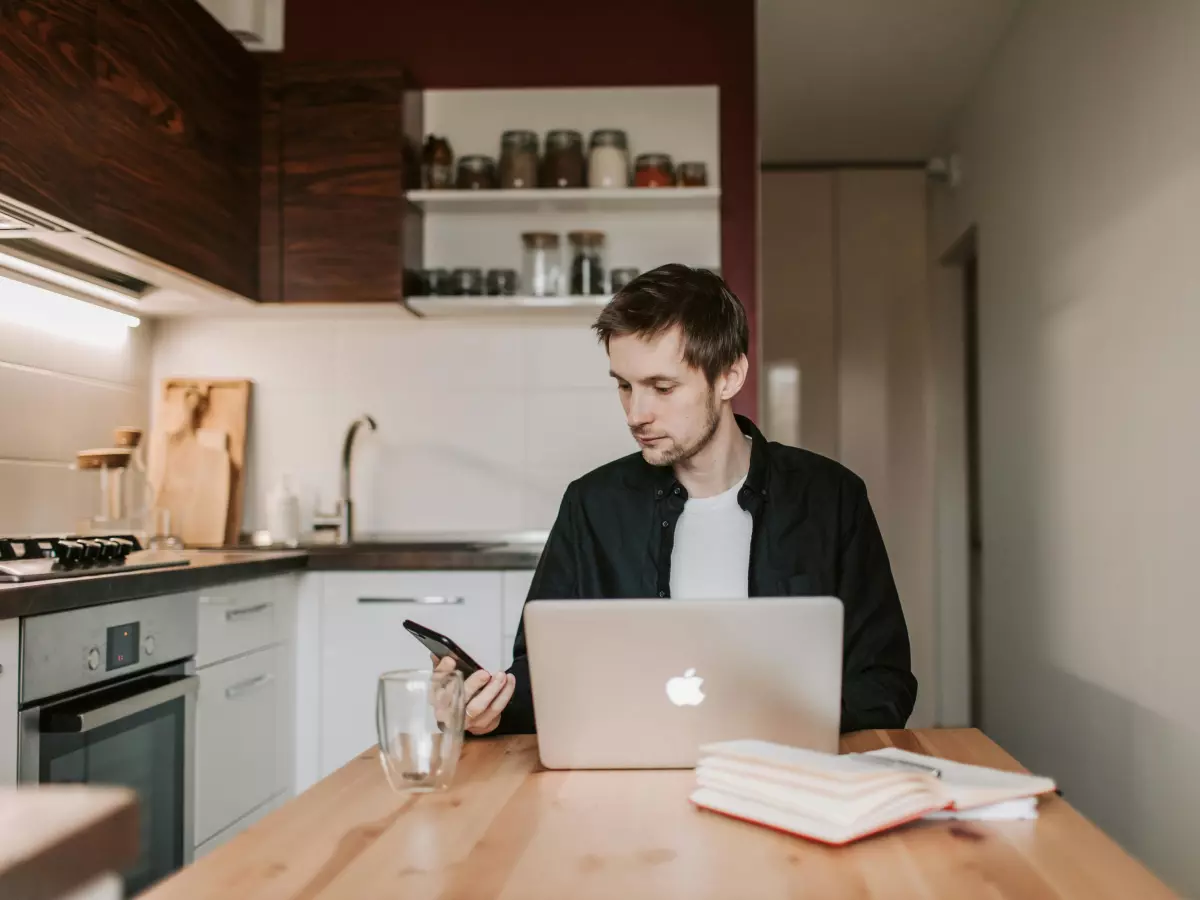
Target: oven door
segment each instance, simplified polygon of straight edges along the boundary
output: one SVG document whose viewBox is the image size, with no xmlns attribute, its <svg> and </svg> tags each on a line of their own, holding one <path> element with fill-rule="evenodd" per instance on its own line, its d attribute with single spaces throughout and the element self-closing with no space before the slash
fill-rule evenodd
<svg viewBox="0 0 1200 900">
<path fill-rule="evenodd" d="M 26 783 L 122 785 L 136 790 L 139 800 L 140 845 L 138 862 L 124 873 L 126 895 L 135 894 L 192 861 L 195 702 L 198 680 L 187 663 L 22 711 L 21 781 Z"/>
</svg>

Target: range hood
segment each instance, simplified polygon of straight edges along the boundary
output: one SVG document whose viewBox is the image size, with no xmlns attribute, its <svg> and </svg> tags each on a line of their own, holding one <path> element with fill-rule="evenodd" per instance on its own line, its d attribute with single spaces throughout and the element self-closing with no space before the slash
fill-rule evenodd
<svg viewBox="0 0 1200 900">
<path fill-rule="evenodd" d="M 254 301 L 49 216 L 0 194 L 0 276 L 22 281 L 125 312 L 149 315 L 168 315 L 243 309 Z"/>
</svg>

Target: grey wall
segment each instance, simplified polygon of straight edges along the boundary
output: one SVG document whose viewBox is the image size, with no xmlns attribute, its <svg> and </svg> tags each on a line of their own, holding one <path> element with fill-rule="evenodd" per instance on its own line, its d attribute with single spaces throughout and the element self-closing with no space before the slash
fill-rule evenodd
<svg viewBox="0 0 1200 900">
<path fill-rule="evenodd" d="M 962 153 L 965 180 L 957 192 L 937 191 L 932 250 L 935 259 L 976 222 L 980 258 L 984 651 L 984 723 L 988 733 L 1030 768 L 1058 777 L 1068 799 L 1181 891 L 1200 896 L 1200 776 L 1200 681 L 1195 657 L 1200 628 L 1200 588 L 1196 577 L 1200 502 L 1200 262 L 1200 117 L 1195 106 L 1200 75 L 1200 5 L 1191 0 L 1062 0 L 1026 4 L 945 147 Z M 954 393 L 942 384 L 940 424 Z M 938 327 L 934 333 L 947 341 L 955 329 Z"/>
</svg>

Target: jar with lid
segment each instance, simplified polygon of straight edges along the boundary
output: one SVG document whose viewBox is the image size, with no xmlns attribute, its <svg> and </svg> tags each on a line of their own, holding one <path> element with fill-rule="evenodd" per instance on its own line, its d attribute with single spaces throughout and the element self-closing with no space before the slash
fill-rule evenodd
<svg viewBox="0 0 1200 900">
<path fill-rule="evenodd" d="M 627 188 L 629 179 L 629 162 L 626 132 L 615 129 L 602 129 L 592 132 L 589 143 L 588 174 L 589 188 Z"/>
<path fill-rule="evenodd" d="M 579 131 L 558 129 L 547 132 L 542 169 L 541 185 L 545 187 L 558 188 L 582 188 L 585 183 L 585 164 L 582 135 Z"/>
<path fill-rule="evenodd" d="M 450 270 L 443 268 L 431 268 L 423 270 L 422 275 L 425 291 L 428 296 L 446 296 L 454 294 Z"/>
<path fill-rule="evenodd" d="M 657 153 L 647 153 L 638 155 L 636 161 L 634 181 L 636 187 L 666 187 L 675 186 L 675 173 L 671 157 L 665 154 Z"/>
<path fill-rule="evenodd" d="M 527 232 L 522 234 L 524 248 L 522 273 L 524 288 L 531 296 L 553 296 L 559 294 L 562 277 L 562 267 L 559 235 L 551 232 Z"/>
<path fill-rule="evenodd" d="M 422 186 L 426 189 L 437 190 L 453 188 L 454 180 L 454 157 L 448 139 L 429 134 L 425 142 L 422 155 Z"/>
<path fill-rule="evenodd" d="M 511 269 L 489 269 L 486 275 L 486 293 L 491 296 L 508 296 L 516 294 L 518 281 L 517 272 Z"/>
<path fill-rule="evenodd" d="M 452 293 L 457 296 L 478 296 L 484 294 L 484 278 L 482 270 L 478 268 L 455 268 L 451 274 Z"/>
<path fill-rule="evenodd" d="M 604 258 L 605 233 L 597 231 L 572 231 L 568 235 L 572 250 L 570 293 L 577 296 L 588 295 L 596 295 L 605 293 L 604 276 L 605 271 Z"/>
<path fill-rule="evenodd" d="M 496 187 L 496 173 L 495 162 L 492 157 L 480 155 L 463 156 L 459 161 L 455 186 L 459 189 L 466 190 L 492 189 Z"/>
<path fill-rule="evenodd" d="M 527 130 L 509 130 L 502 133 L 499 172 L 499 184 L 502 189 L 528 189 L 537 187 L 538 179 L 538 161 L 539 139 L 535 132 Z"/>
<path fill-rule="evenodd" d="M 705 162 L 689 161 L 679 163 L 677 171 L 677 184 L 681 187 L 703 187 L 707 185 L 707 174 Z"/>
</svg>

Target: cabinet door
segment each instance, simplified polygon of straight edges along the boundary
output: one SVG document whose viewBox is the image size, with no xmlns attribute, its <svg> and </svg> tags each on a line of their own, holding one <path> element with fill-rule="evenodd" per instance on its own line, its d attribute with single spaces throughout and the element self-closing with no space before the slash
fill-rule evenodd
<svg viewBox="0 0 1200 900">
<path fill-rule="evenodd" d="M 403 628 L 404 619 L 411 619 L 453 639 L 485 667 L 497 670 L 501 661 L 501 572 L 426 572 L 333 573 L 325 575 L 321 617 L 321 774 L 322 778 L 376 743 L 375 711 L 376 683 L 381 672 L 397 669 L 430 667 L 429 652 Z"/>
<path fill-rule="evenodd" d="M 257 296 L 258 204 L 258 64 L 234 38 L 194 0 L 98 0 L 96 67 L 97 126 L 92 145 L 101 162 L 96 177 L 96 229 L 98 235 L 247 297 Z"/>
<path fill-rule="evenodd" d="M 281 300 L 299 302 L 398 301 L 402 296 L 402 235 L 405 215 L 404 170 L 406 157 L 403 115 L 404 79 L 396 67 L 361 63 L 313 63 L 287 66 L 279 99 L 280 200 L 282 245 Z"/>
<path fill-rule="evenodd" d="M 92 227 L 96 167 L 93 74 L 97 0 L 1 0 L 0 5 L 0 192 L 80 228 Z"/>
<path fill-rule="evenodd" d="M 287 649 L 275 646 L 201 670 L 196 719 L 196 773 L 194 842 L 200 844 L 289 785 L 290 772 L 280 765 L 281 732 L 286 728 L 284 706 L 290 700 L 291 682 L 287 670 Z"/>
</svg>

